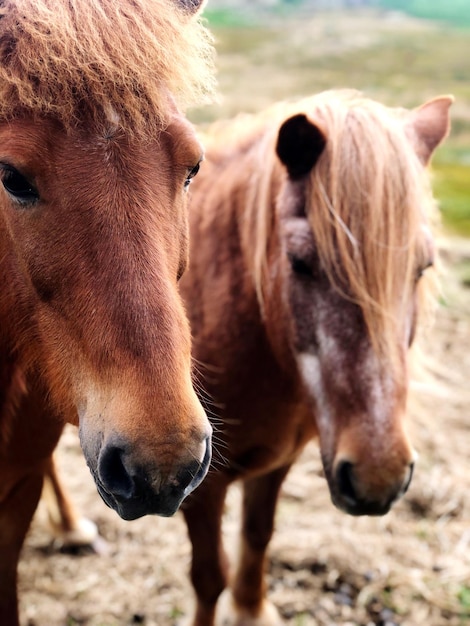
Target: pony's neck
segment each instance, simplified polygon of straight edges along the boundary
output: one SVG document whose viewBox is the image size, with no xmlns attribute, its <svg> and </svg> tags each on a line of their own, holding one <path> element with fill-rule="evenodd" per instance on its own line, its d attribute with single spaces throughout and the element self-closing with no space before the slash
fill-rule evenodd
<svg viewBox="0 0 470 626">
<path fill-rule="evenodd" d="M 279 238 L 278 218 L 276 204 L 286 172 L 277 157 L 274 145 L 277 135 L 277 128 L 275 124 L 271 130 L 258 139 L 247 154 L 245 169 L 249 174 L 244 194 L 240 199 L 237 208 L 237 217 L 239 225 L 240 245 L 244 268 L 253 291 L 259 317 L 271 351 L 283 370 L 291 373 L 295 370 L 292 351 L 283 315 L 281 261 L 282 250 Z"/>
<path fill-rule="evenodd" d="M 262 137 L 258 138 L 247 155 L 247 162 L 245 166 L 248 176 L 244 195 L 238 208 L 238 216 L 240 227 L 241 248 L 245 265 L 252 280 L 262 315 L 264 311 L 264 295 L 265 288 L 273 279 L 271 274 L 268 280 L 267 271 L 268 258 L 272 244 L 276 246 L 275 238 L 276 210 L 275 204 L 282 178 L 281 165 L 276 157 L 274 147 L 274 138 L 272 133 L 265 133 Z"/>
</svg>

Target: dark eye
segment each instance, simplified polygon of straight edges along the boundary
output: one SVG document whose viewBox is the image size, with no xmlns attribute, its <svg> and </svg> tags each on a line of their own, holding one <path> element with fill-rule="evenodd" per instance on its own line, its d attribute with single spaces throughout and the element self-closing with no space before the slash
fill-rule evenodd
<svg viewBox="0 0 470 626">
<path fill-rule="evenodd" d="M 187 177 L 185 181 L 184 186 L 187 189 L 190 184 L 191 180 L 196 176 L 199 171 L 200 167 L 200 162 L 193 167 L 194 168 L 189 169 Z"/>
<path fill-rule="evenodd" d="M 1 168 L 1 181 L 7 193 L 16 201 L 23 205 L 36 203 L 39 199 L 39 194 L 33 185 L 21 174 L 14 168 L 8 165 L 3 165 Z"/>
<path fill-rule="evenodd" d="M 419 281 L 420 278 L 425 274 L 426 270 L 432 267 L 433 267 L 434 263 L 432 259 L 430 259 L 426 264 L 419 268 L 418 268 L 416 276 L 416 280 Z"/>
<path fill-rule="evenodd" d="M 294 273 L 298 275 L 312 277 L 313 275 L 312 268 L 301 258 L 294 255 L 289 254 L 288 256 L 291 267 Z"/>
</svg>

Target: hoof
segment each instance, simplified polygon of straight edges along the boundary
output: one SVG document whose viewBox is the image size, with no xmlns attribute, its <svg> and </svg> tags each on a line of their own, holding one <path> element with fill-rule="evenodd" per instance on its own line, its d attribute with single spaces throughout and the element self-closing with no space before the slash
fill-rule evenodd
<svg viewBox="0 0 470 626">
<path fill-rule="evenodd" d="M 92 521 L 85 518 L 79 518 L 74 528 L 69 530 L 58 533 L 54 540 L 54 547 L 60 551 L 73 554 L 86 553 L 90 552 L 103 555 L 109 551 L 106 541 L 99 535 L 97 527 Z"/>
<path fill-rule="evenodd" d="M 278 611 L 274 605 L 268 601 L 264 599 L 260 610 L 255 614 L 251 613 L 248 609 L 238 606 L 234 601 L 231 593 L 228 589 L 223 592 L 218 601 L 217 605 L 215 622 L 216 626 L 284 626 L 284 623 L 280 616 Z"/>
<path fill-rule="evenodd" d="M 78 519 L 75 529 L 64 532 L 60 540 L 62 543 L 63 547 L 70 547 L 91 546 L 99 536 L 97 526 L 92 521 L 85 518 Z"/>
</svg>

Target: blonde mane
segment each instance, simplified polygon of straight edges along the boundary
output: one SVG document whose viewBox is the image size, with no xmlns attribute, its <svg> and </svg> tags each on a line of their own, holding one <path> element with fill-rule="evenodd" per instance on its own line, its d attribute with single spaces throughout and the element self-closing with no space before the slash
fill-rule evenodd
<svg viewBox="0 0 470 626">
<path fill-rule="evenodd" d="M 165 125 L 169 109 L 169 93 L 181 107 L 208 99 L 214 87 L 212 49 L 209 35 L 198 19 L 192 18 L 170 0 L 25 0 L 1 0 L 0 5 L 0 119 L 8 120 L 26 113 L 56 117 L 68 128 L 83 122 L 103 123 L 111 113 L 124 129 L 142 134 L 150 134 Z"/>
<path fill-rule="evenodd" d="M 325 152 L 312 172 L 307 191 L 309 220 L 320 258 L 331 279 L 338 288 L 361 307 L 372 342 L 380 354 L 389 354 L 393 359 L 397 333 L 396 322 L 405 318 L 419 271 L 426 266 L 430 252 L 428 248 L 429 240 L 424 233 L 436 213 L 429 178 L 405 133 L 403 123 L 403 110 L 391 110 L 376 102 L 357 97 L 343 102 L 332 100 L 314 112 L 319 124 L 326 127 L 326 135 L 333 140 L 327 142 Z"/>
<path fill-rule="evenodd" d="M 404 124 L 406 110 L 388 108 L 355 92 L 329 91 L 295 103 L 287 103 L 270 109 L 259 118 L 249 120 L 244 134 L 238 121 L 221 136 L 221 146 L 226 141 L 227 133 L 239 137 L 238 142 L 247 142 L 247 137 L 265 129 L 265 135 L 256 142 L 258 173 L 251 176 L 247 214 L 243 232 L 246 246 L 250 251 L 254 281 L 262 309 L 270 283 L 268 260 L 269 248 L 274 226 L 272 212 L 273 198 L 281 175 L 275 152 L 275 144 L 280 124 L 291 115 L 303 112 L 322 129 L 327 139 L 326 146 L 305 185 L 306 210 L 319 258 L 332 283 L 346 297 L 361 307 L 373 346 L 381 356 L 387 354 L 392 363 L 397 357 L 396 350 L 397 324 L 409 303 L 419 269 L 425 267 L 429 253 L 430 235 L 426 238 L 425 232 L 436 219 L 436 209 L 429 178 L 405 133 Z M 420 284 L 420 298 L 434 293 L 430 286 L 436 283 L 431 271 Z"/>
</svg>

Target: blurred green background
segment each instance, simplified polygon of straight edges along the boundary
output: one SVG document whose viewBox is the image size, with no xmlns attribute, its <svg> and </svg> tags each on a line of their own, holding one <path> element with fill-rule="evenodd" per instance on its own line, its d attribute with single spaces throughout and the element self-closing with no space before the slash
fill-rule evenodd
<svg viewBox="0 0 470 626">
<path fill-rule="evenodd" d="M 435 192 L 439 200 L 445 232 L 470 238 L 470 0 L 250 0 L 208 0 L 204 15 L 216 40 L 221 102 L 189 113 L 194 122 L 201 123 L 232 116 L 241 111 L 257 111 L 280 99 L 300 97 L 330 88 L 350 87 L 362 90 L 366 95 L 392 106 L 414 107 L 439 94 L 453 94 L 456 100 L 452 110 L 452 132 L 448 141 L 437 152 L 432 165 Z"/>
</svg>

